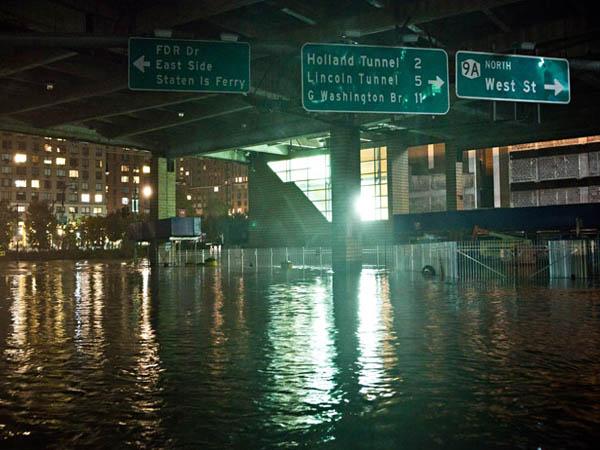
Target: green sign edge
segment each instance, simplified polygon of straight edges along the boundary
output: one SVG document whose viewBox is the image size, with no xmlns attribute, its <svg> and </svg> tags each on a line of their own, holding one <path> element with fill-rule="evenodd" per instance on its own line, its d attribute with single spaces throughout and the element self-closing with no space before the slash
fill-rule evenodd
<svg viewBox="0 0 600 450">
<path fill-rule="evenodd" d="M 251 86 L 251 47 L 249 42 L 236 42 L 193 39 L 178 39 L 170 38 L 148 37 L 128 37 L 128 89 L 133 91 L 156 92 L 165 92 L 210 93 L 223 94 L 246 95 L 250 92 Z M 180 41 L 197 42 L 220 43 L 232 43 L 238 45 L 245 45 L 248 50 L 248 89 L 245 91 L 232 91 L 234 92 L 220 91 L 194 90 L 183 90 L 175 89 L 171 90 L 134 88 L 131 87 L 131 79 L 130 75 L 131 69 L 131 62 L 129 59 L 132 40 L 165 40 Z"/>
<path fill-rule="evenodd" d="M 568 59 L 564 58 L 549 57 L 528 55 L 507 54 L 476 51 L 460 50 L 455 53 L 455 93 L 458 98 L 492 101 L 497 101 L 525 103 L 551 104 L 558 105 L 563 105 L 570 104 L 571 100 L 571 90 L 570 67 Z M 567 102 L 561 101 L 550 101 L 528 100 L 506 99 L 497 99 L 486 97 L 480 97 L 459 95 L 458 90 L 458 55 L 462 53 L 466 53 L 496 56 L 504 56 L 517 57 L 529 59 L 537 59 L 541 58 L 550 60 L 563 61 L 567 64 L 568 98 Z"/>
<path fill-rule="evenodd" d="M 447 115 L 451 107 L 450 103 L 449 72 L 449 59 L 448 54 L 445 49 L 435 48 L 407 47 L 372 45 L 356 45 L 350 44 L 305 42 L 301 48 L 301 100 L 303 109 L 308 112 L 325 113 L 345 113 L 368 114 L 396 114 L 419 115 Z M 448 107 L 446 111 L 433 113 L 429 112 L 403 112 L 381 111 L 354 111 L 332 110 L 311 110 L 307 108 L 304 103 L 304 99 L 303 54 L 305 45 L 322 45 L 333 46 L 356 47 L 394 48 L 399 49 L 424 50 L 438 52 L 443 52 L 446 58 L 446 79 L 448 99 Z"/>
</svg>

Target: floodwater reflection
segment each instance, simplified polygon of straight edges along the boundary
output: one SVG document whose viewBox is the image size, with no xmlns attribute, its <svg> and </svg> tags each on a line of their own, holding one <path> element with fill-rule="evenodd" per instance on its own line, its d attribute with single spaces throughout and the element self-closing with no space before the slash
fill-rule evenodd
<svg viewBox="0 0 600 450">
<path fill-rule="evenodd" d="M 383 271 L 365 270 L 359 274 L 345 276 L 296 271 L 238 273 L 192 267 L 156 270 L 129 264 L 51 262 L 43 264 L 15 264 L 0 266 L 0 448 L 78 447 L 191 448 L 255 448 L 295 446 L 333 448 L 585 448 L 600 437 L 600 292 L 587 287 L 478 287 L 446 284 L 431 280 L 410 280 Z"/>
</svg>

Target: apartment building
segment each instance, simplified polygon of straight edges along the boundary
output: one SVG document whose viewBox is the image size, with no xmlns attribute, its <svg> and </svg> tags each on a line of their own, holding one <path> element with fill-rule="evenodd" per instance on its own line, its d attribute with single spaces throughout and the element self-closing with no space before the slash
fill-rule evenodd
<svg viewBox="0 0 600 450">
<path fill-rule="evenodd" d="M 203 216 L 209 214 L 215 214 L 215 209 L 222 209 L 229 214 L 248 214 L 248 169 L 246 165 L 228 161 L 213 159 L 192 157 L 178 158 L 176 167 L 178 187 L 191 204 L 196 216 Z"/>
<path fill-rule="evenodd" d="M 153 193 L 150 179 L 152 158 L 150 152 L 127 148 L 110 147 L 106 148 L 106 193 L 107 209 L 109 213 L 126 208 L 135 213 L 150 214 L 150 204 Z"/>
<path fill-rule="evenodd" d="M 18 230 L 19 242 L 26 244 L 24 229 L 25 214 L 30 202 L 36 200 L 47 201 L 51 206 L 60 225 L 88 216 L 102 216 L 126 208 L 135 213 L 149 213 L 152 190 L 150 178 L 151 172 L 151 153 L 141 150 L 47 137 L 2 131 L 0 135 L 0 199 L 7 200 L 20 214 Z"/>
</svg>

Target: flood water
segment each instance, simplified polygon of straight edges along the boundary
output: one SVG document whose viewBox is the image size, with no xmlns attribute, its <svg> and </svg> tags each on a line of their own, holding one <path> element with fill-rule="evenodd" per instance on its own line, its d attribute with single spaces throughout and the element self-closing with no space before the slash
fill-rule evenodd
<svg viewBox="0 0 600 450">
<path fill-rule="evenodd" d="M 206 268 L 151 269 L 122 263 L 51 262 L 42 264 L 0 265 L 0 448 L 252 448 L 291 447 L 337 449 L 358 448 L 393 449 L 590 448 L 600 440 L 600 290 L 567 282 L 553 286 L 503 287 L 450 284 L 434 280 L 410 279 L 381 271 L 365 270 L 358 276 L 341 278 L 327 273 L 277 270 L 241 274 Z"/>
</svg>

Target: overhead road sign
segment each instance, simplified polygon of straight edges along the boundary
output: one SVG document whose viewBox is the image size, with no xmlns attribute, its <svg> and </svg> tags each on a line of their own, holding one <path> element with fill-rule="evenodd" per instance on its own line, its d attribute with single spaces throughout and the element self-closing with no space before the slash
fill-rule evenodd
<svg viewBox="0 0 600 450">
<path fill-rule="evenodd" d="M 250 47 L 248 43 L 150 38 L 136 38 L 129 38 L 129 89 L 147 91 L 211 92 L 216 93 L 248 93 L 250 88 Z"/>
<path fill-rule="evenodd" d="M 531 56 L 499 54 L 478 52 L 458 51 L 456 55 L 456 95 L 461 98 L 522 102 L 566 104 L 570 102 L 571 89 L 570 84 L 569 64 L 566 59 Z"/>
<path fill-rule="evenodd" d="M 392 113 L 429 114 L 446 114 L 449 109 L 448 56 L 444 50 L 439 49 L 307 43 L 303 45 L 301 53 L 302 101 L 303 106 L 307 111 L 322 112 Z"/>
</svg>

